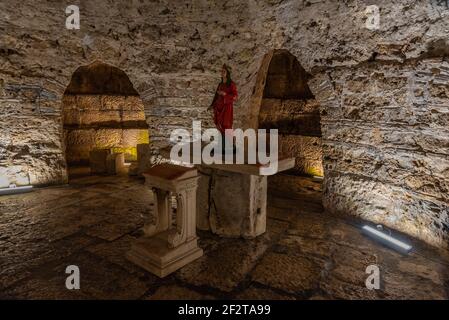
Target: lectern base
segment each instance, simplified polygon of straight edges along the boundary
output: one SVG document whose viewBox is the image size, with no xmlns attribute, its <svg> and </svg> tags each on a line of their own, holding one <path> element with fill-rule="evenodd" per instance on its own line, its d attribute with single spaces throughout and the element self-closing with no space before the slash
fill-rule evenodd
<svg viewBox="0 0 449 320">
<path fill-rule="evenodd" d="M 189 263 L 195 260 L 203 255 L 203 250 L 197 246 L 197 238 L 195 238 L 182 244 L 175 248 L 169 248 L 167 241 L 161 237 L 155 237 L 138 239 L 132 246 L 131 250 L 127 254 L 127 259 L 161 278 L 165 277 Z"/>
</svg>

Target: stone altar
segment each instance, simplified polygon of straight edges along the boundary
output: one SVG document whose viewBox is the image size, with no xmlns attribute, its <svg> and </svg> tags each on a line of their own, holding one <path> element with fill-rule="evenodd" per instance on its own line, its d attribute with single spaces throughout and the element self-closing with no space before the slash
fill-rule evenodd
<svg viewBox="0 0 449 320">
<path fill-rule="evenodd" d="M 201 230 L 208 230 L 223 237 L 233 237 L 254 238 L 264 233 L 266 229 L 267 185 L 267 177 L 264 173 L 264 166 L 257 164 L 214 164 L 210 165 L 202 164 L 197 166 L 200 175 L 199 182 L 199 190 L 197 198 L 197 228 Z M 278 160 L 278 172 L 284 171 L 294 167 L 295 163 L 295 158 L 287 158 Z"/>
<path fill-rule="evenodd" d="M 182 166 L 195 167 L 199 173 L 197 198 L 196 225 L 198 229 L 212 232 L 223 237 L 233 237 L 254 238 L 264 233 L 266 229 L 267 185 L 267 175 L 272 174 L 266 165 L 258 164 L 203 164 L 194 165 L 192 156 L 189 163 L 176 163 Z M 277 160 L 277 173 L 291 169 L 295 166 L 295 158 L 283 158 Z M 160 155 L 170 161 L 170 146 L 160 150 Z"/>
</svg>

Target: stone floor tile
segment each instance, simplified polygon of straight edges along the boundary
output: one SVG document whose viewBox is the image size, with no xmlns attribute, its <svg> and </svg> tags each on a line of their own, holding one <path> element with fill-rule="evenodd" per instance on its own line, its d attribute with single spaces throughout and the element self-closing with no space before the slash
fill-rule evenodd
<svg viewBox="0 0 449 320">
<path fill-rule="evenodd" d="M 263 236 L 254 240 L 232 239 L 226 239 L 218 245 L 212 250 L 207 252 L 200 258 L 179 270 L 176 274 L 176 277 L 185 282 L 197 286 L 208 286 L 222 291 L 229 292 L 236 288 L 241 282 L 245 280 L 246 276 L 255 265 L 257 261 L 262 255 L 268 247 L 268 242 Z"/>
<path fill-rule="evenodd" d="M 321 275 L 321 270 L 318 264 L 312 260 L 291 250 L 287 253 L 269 252 L 262 259 L 255 269 L 251 276 L 252 280 L 269 287 L 271 287 L 293 294 L 300 295 L 306 297 L 317 289 Z"/>
</svg>

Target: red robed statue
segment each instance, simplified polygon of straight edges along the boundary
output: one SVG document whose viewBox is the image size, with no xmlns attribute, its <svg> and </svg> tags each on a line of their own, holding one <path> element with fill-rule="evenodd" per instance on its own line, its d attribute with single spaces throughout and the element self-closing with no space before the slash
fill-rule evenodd
<svg viewBox="0 0 449 320">
<path fill-rule="evenodd" d="M 224 139 L 224 134 L 226 129 L 232 129 L 233 125 L 233 104 L 237 97 L 237 89 L 235 83 L 231 79 L 231 74 L 228 66 L 224 64 L 222 68 L 222 79 L 216 90 L 214 98 L 210 108 L 213 108 L 214 112 L 214 121 L 217 128 L 222 134 Z"/>
</svg>

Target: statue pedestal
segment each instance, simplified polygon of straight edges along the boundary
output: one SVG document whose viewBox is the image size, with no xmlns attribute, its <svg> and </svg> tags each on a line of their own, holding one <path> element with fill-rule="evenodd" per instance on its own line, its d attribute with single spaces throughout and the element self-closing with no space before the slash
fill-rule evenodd
<svg viewBox="0 0 449 320">
<path fill-rule="evenodd" d="M 196 192 L 198 184 L 198 175 L 196 169 L 168 164 L 162 164 L 154 167 L 143 174 L 146 180 L 146 185 L 152 189 L 155 194 L 155 204 L 157 216 L 154 222 L 144 226 L 145 236 L 135 242 L 127 256 L 129 260 L 147 270 L 160 277 L 164 277 L 203 255 L 203 250 L 197 246 L 196 225 Z M 171 201 L 172 195 L 176 200 L 177 205 L 176 214 L 176 221 L 172 221 L 172 214 Z"/>
</svg>

